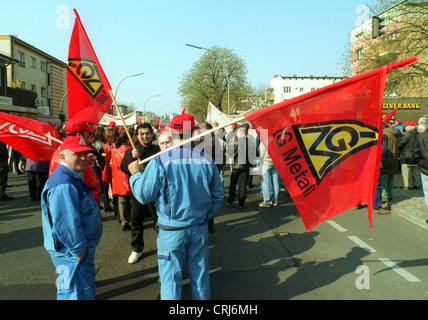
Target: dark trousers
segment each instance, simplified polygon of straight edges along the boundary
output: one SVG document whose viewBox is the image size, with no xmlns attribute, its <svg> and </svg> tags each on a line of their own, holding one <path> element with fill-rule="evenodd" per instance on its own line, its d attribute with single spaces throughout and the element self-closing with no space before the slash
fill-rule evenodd
<svg viewBox="0 0 428 320">
<path fill-rule="evenodd" d="M 240 207 L 244 206 L 245 202 L 246 194 L 247 181 L 247 177 L 249 174 L 249 170 L 248 168 L 246 169 L 232 169 L 231 176 L 230 175 L 229 197 L 228 202 L 233 203 L 235 198 L 236 188 L 239 178 L 240 175 L 240 182 L 239 204 Z"/>
<path fill-rule="evenodd" d="M 48 172 L 43 172 L 27 171 L 27 177 L 29 190 L 29 194 L 32 200 L 36 200 L 40 201 L 41 199 L 41 195 L 46 182 L 48 178 Z"/>
<path fill-rule="evenodd" d="M 131 211 L 131 242 L 132 250 L 136 252 L 142 252 L 144 247 L 144 235 L 143 222 L 145 217 L 148 216 L 148 217 L 152 216 L 152 204 L 146 205 L 141 204 L 132 194 L 130 199 Z"/>
<path fill-rule="evenodd" d="M 379 174 L 375 190 L 375 193 L 373 203 L 373 209 L 376 210 L 380 208 L 382 204 L 382 192 L 381 175 L 379 171 Z"/>
<path fill-rule="evenodd" d="M 5 196 L 6 194 L 5 192 L 7 184 L 8 175 L 8 171 L 9 169 L 7 159 L 6 161 L 2 160 L 0 160 L 0 197 Z"/>
</svg>

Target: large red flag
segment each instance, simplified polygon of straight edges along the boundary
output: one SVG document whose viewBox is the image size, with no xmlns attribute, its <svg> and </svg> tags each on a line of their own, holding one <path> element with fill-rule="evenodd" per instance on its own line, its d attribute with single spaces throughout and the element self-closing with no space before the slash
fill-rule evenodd
<svg viewBox="0 0 428 320">
<path fill-rule="evenodd" d="M 108 92 L 111 87 L 103 71 L 76 10 L 74 9 L 76 17 L 69 48 L 68 68 L 67 77 L 67 99 L 68 119 L 75 118 L 81 118 L 93 124 L 98 124 L 104 113 L 108 110 L 112 103 L 112 99 Z"/>
<path fill-rule="evenodd" d="M 308 231 L 320 223 L 361 203 L 368 204 L 369 223 L 372 228 L 372 206 L 381 157 L 382 135 L 382 99 L 384 91 L 386 76 L 392 69 L 409 65 L 418 61 L 413 57 L 331 85 L 246 115 L 245 116 L 257 130 L 284 182 L 297 208 Z"/>
<path fill-rule="evenodd" d="M 21 153 L 28 158 L 35 161 L 50 161 L 53 153 L 61 144 L 52 139 L 52 137 L 55 139 L 60 140 L 60 136 L 53 126 L 51 125 L 27 118 L 13 115 L 6 113 L 0 112 L 0 140 Z"/>
</svg>

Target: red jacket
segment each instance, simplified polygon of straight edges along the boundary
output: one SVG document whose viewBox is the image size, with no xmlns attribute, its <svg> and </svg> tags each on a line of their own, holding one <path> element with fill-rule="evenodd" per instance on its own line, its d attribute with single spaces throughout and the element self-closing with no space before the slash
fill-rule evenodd
<svg viewBox="0 0 428 320">
<path fill-rule="evenodd" d="M 112 185 L 112 191 L 113 195 L 117 195 L 130 196 L 132 192 L 129 183 L 128 179 L 128 175 L 123 172 L 120 168 L 120 166 L 126 150 L 132 147 L 128 145 L 123 145 L 118 148 L 112 148 L 111 153 Z"/>
<path fill-rule="evenodd" d="M 103 149 L 105 154 L 105 165 L 102 174 L 102 180 L 106 183 L 107 183 L 111 184 L 112 182 L 111 160 L 111 151 L 114 147 L 114 144 L 110 144 L 106 143 L 103 145 Z"/>
<path fill-rule="evenodd" d="M 98 205 L 100 204 L 100 196 L 102 192 L 102 190 L 100 182 L 95 172 L 91 167 L 89 164 L 87 164 L 85 170 L 82 172 L 85 183 L 90 187 L 93 193 L 94 198 Z M 56 169 L 58 165 L 61 161 L 61 156 L 59 148 L 53 153 L 51 160 L 49 170 L 49 175 Z"/>
</svg>

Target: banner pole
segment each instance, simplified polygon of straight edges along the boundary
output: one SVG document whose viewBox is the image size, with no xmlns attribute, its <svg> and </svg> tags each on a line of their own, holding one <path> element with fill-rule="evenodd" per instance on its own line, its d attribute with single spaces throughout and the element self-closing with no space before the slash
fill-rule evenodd
<svg viewBox="0 0 428 320">
<path fill-rule="evenodd" d="M 128 137 L 131 145 L 134 150 L 136 150 L 136 148 L 134 144 L 133 139 L 130 134 L 126 125 L 124 119 L 116 102 L 115 97 L 114 97 L 111 89 L 110 88 L 109 93 L 115 106 L 115 108 L 117 112 L 120 117 L 123 124 L 123 126 Z M 140 161 L 140 157 L 138 155 L 138 161 Z"/>
<path fill-rule="evenodd" d="M 209 130 L 176 144 L 167 149 L 165 149 L 156 154 L 145 159 L 141 161 L 139 161 L 139 164 L 143 164 L 149 161 L 159 155 L 169 151 L 177 148 L 183 145 L 192 141 L 197 140 L 204 136 L 223 128 L 233 124 L 239 121 L 246 120 L 245 116 L 240 116 L 242 117 L 237 118 L 232 121 L 226 123 Z"/>
<path fill-rule="evenodd" d="M 52 140 L 61 144 L 64 142 L 47 134 L 45 134 L 43 135 L 49 139 L 53 139 Z"/>
</svg>

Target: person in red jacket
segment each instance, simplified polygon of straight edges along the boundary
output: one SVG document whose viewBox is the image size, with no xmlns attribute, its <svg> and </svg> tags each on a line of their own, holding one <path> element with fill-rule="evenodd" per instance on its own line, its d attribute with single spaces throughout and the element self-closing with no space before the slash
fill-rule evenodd
<svg viewBox="0 0 428 320">
<path fill-rule="evenodd" d="M 83 172 L 82 172 L 85 183 L 89 186 L 93 193 L 95 199 L 98 205 L 100 204 L 100 197 L 102 190 L 100 182 L 96 174 L 91 166 L 96 160 L 95 155 L 91 153 L 92 154 L 88 154 L 88 162 Z M 95 131 L 95 127 L 88 125 L 86 121 L 82 119 L 71 119 L 66 122 L 65 127 L 65 131 L 68 136 L 82 136 L 86 143 L 90 133 Z M 53 153 L 50 163 L 49 170 L 49 176 L 56 169 L 58 165 L 61 161 L 61 156 L 59 148 Z"/>
<path fill-rule="evenodd" d="M 106 136 L 106 142 L 103 146 L 105 161 L 105 165 L 103 169 L 102 176 L 102 180 L 105 184 L 106 188 L 104 189 L 108 190 L 110 189 L 112 182 L 111 159 L 111 150 L 116 146 L 115 144 L 119 137 L 119 132 L 117 127 L 113 126 L 107 129 Z M 117 210 L 117 197 L 113 195 L 113 204 L 115 216 L 119 216 Z"/>
<path fill-rule="evenodd" d="M 131 219 L 131 212 L 130 214 L 131 207 L 130 200 L 132 191 L 129 185 L 128 175 L 121 170 L 120 166 L 126 150 L 131 148 L 128 136 L 127 136 L 126 132 L 122 132 L 117 140 L 116 147 L 111 150 L 111 160 L 112 182 L 112 193 L 114 196 L 118 196 L 117 202 L 118 206 L 118 210 L 119 216 L 122 224 L 123 232 L 131 229 L 129 223 Z"/>
</svg>

